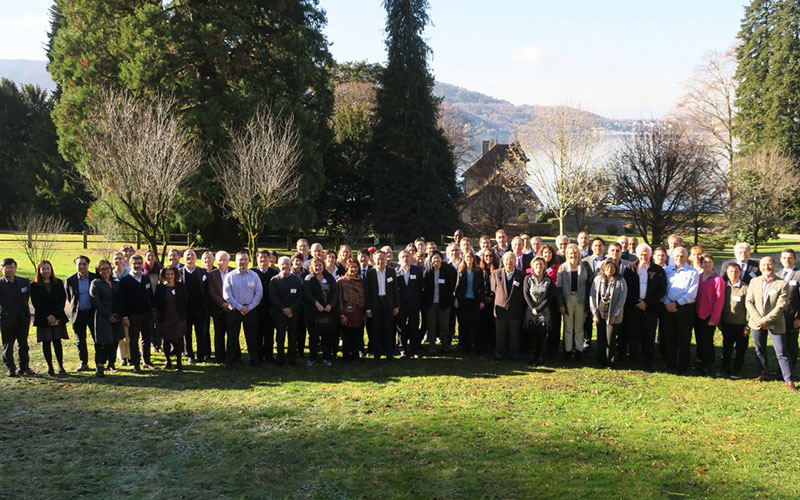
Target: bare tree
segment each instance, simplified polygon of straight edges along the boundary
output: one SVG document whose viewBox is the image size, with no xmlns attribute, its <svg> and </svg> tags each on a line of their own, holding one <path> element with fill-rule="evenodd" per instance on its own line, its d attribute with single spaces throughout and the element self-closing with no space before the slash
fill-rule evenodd
<svg viewBox="0 0 800 500">
<path fill-rule="evenodd" d="M 69 229 L 68 223 L 59 215 L 45 215 L 30 212 L 19 214 L 13 218 L 13 224 L 16 231 L 16 242 L 19 248 L 24 252 L 34 269 L 43 260 L 49 260 L 54 253 L 59 236 Z"/>
<path fill-rule="evenodd" d="M 229 214 L 241 224 L 247 235 L 247 247 L 253 256 L 257 250 L 257 240 L 267 222 L 267 217 L 273 210 L 296 199 L 299 191 L 300 177 L 298 168 L 301 158 L 298 133 L 292 117 L 273 113 L 269 107 L 263 106 L 256 111 L 251 119 L 243 129 L 232 132 L 230 151 L 217 162 L 216 168 L 224 204 Z"/>
<path fill-rule="evenodd" d="M 766 242 L 769 238 L 777 236 L 780 225 L 786 221 L 791 209 L 797 205 L 800 194 L 800 175 L 792 157 L 777 146 L 772 145 L 760 148 L 749 154 L 740 156 L 734 166 L 731 181 L 733 196 L 730 204 L 729 219 L 738 238 L 752 244 L 757 253 L 759 243 Z"/>
<path fill-rule="evenodd" d="M 439 112 L 438 123 L 444 132 L 446 138 L 451 148 L 456 164 L 458 178 L 462 177 L 464 173 L 476 156 L 477 152 L 477 132 L 471 122 L 455 107 L 445 103 L 441 103 L 439 107 Z"/>
<path fill-rule="evenodd" d="M 717 156 L 720 168 L 716 173 L 722 182 L 726 183 L 726 176 L 734 162 L 734 158 L 737 152 L 738 142 L 734 134 L 734 121 L 738 110 L 734 104 L 737 85 L 735 77 L 737 65 L 735 57 L 735 47 L 725 52 L 713 51 L 706 54 L 685 84 L 685 92 L 677 104 L 677 117 L 690 132 L 698 134 Z"/>
<path fill-rule="evenodd" d="M 181 189 L 199 168 L 201 153 L 187 132 L 178 116 L 174 101 L 161 97 L 151 100 L 140 98 L 123 91 L 105 90 L 100 92 L 96 104 L 89 114 L 88 126 L 81 132 L 81 141 L 85 157 L 79 168 L 87 189 L 121 225 L 141 235 L 147 242 L 151 250 L 158 253 L 158 243 L 162 244 L 161 261 L 165 259 L 168 237 L 166 225 L 176 205 Z"/>
<path fill-rule="evenodd" d="M 683 228 L 691 218 L 692 193 L 695 184 L 707 182 L 711 179 L 715 161 L 704 144 L 693 139 L 676 123 L 664 122 L 647 129 L 639 130 L 620 146 L 609 163 L 609 169 L 615 173 L 616 196 L 618 204 L 627 209 L 643 239 L 650 244 L 660 244 L 667 235 Z"/>
<path fill-rule="evenodd" d="M 547 110 L 544 116 L 521 128 L 520 133 L 526 150 L 530 150 L 532 157 L 529 172 L 532 187 L 544 205 L 553 211 L 559 222 L 559 231 L 563 235 L 565 220 L 569 212 L 577 207 L 591 206 L 595 200 L 608 191 L 607 187 L 597 190 L 598 183 L 586 181 L 594 178 L 599 172 L 598 154 L 602 141 L 602 135 L 595 130 L 592 115 L 568 106 L 559 106 Z"/>
<path fill-rule="evenodd" d="M 96 249 L 105 259 L 110 260 L 113 255 L 117 250 L 123 239 L 123 232 L 122 227 L 113 217 L 96 217 L 91 221 L 90 226 L 95 234 L 101 236 Z"/>
</svg>

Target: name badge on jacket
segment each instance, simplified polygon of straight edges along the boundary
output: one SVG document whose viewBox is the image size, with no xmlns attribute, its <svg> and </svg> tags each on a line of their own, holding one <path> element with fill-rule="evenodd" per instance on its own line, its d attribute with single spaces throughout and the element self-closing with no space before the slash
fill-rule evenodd
<svg viewBox="0 0 800 500">
<path fill-rule="evenodd" d="M 387 283 L 389 283 L 393 282 L 393 278 L 392 277 L 388 277 L 386 280 Z"/>
<path fill-rule="evenodd" d="M 751 278 L 753 278 L 757 277 L 754 271 L 753 273 L 752 270 L 749 274 Z"/>
<path fill-rule="evenodd" d="M 518 281 L 514 280 L 513 282 L 513 286 L 515 287 L 519 287 L 520 283 Z"/>
<path fill-rule="evenodd" d="M 206 282 L 207 276 L 207 275 L 203 275 L 202 278 L 203 283 L 205 280 Z"/>
<path fill-rule="evenodd" d="M 146 283 L 145 285 L 145 289 L 150 289 L 151 287 L 150 283 Z"/>
<path fill-rule="evenodd" d="M 440 278 L 438 281 L 439 284 L 445 284 L 445 280 L 444 278 Z"/>
<path fill-rule="evenodd" d="M 790 280 L 789 283 L 790 286 L 797 286 L 797 280 Z"/>
<path fill-rule="evenodd" d="M 28 289 L 27 287 L 22 287 L 20 290 L 21 293 L 26 293 Z"/>
<path fill-rule="evenodd" d="M 295 288 L 291 289 L 290 290 L 290 294 L 295 294 L 297 293 L 297 289 L 293 289 Z"/>
<path fill-rule="evenodd" d="M 176 295 L 176 291 L 177 290 L 173 289 L 172 288 L 171 293 L 173 296 Z"/>
<path fill-rule="evenodd" d="M 776 290 L 769 290 L 768 293 L 768 295 L 773 296 L 777 294 L 779 292 Z"/>
<path fill-rule="evenodd" d="M 410 274 L 409 278 L 410 280 L 414 280 L 418 277 L 414 274 Z"/>
<path fill-rule="evenodd" d="M 735 295 L 731 296 L 731 301 L 734 302 L 741 302 L 742 300 L 742 296 L 738 295 Z"/>
</svg>

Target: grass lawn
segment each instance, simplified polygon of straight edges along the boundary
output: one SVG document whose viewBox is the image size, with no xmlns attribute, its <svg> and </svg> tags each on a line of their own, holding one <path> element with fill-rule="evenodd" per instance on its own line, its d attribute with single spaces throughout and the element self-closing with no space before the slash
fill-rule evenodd
<svg viewBox="0 0 800 500">
<path fill-rule="evenodd" d="M 363 499 L 421 498 L 686 499 L 800 499 L 797 471 L 800 466 L 800 400 L 778 381 L 761 383 L 598 368 L 558 362 L 538 369 L 476 356 L 454 356 L 392 362 L 252 368 L 241 364 L 229 372 L 211 364 L 188 366 L 182 374 L 163 370 L 164 356 L 153 355 L 157 370 L 135 376 L 128 367 L 99 380 L 86 373 L 62 379 L 0 377 L 0 418 L 6 431 L 0 434 L 0 498 L 278 498 Z M 67 275 L 75 249 L 62 249 L 53 260 L 59 277 Z M 31 366 L 40 375 L 46 368 L 32 328 Z M 78 365 L 72 333 L 65 345 L 68 370 Z M 16 257 L 25 273 L 23 257 L 0 242 L 0 253 Z M 756 375 L 753 348 L 747 355 L 746 375 Z M 777 252 L 786 242 L 775 243 Z"/>
</svg>

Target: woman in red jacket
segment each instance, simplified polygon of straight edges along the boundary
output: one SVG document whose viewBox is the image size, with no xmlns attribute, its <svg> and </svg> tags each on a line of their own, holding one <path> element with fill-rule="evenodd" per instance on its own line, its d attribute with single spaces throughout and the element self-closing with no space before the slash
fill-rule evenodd
<svg viewBox="0 0 800 500">
<path fill-rule="evenodd" d="M 714 358 L 714 334 L 720 319 L 725 300 L 725 284 L 722 278 L 714 272 L 714 257 L 706 252 L 696 258 L 702 270 L 698 278 L 699 283 L 696 302 L 697 306 L 694 329 L 697 349 L 697 357 L 696 366 L 704 374 L 712 373 Z"/>
</svg>

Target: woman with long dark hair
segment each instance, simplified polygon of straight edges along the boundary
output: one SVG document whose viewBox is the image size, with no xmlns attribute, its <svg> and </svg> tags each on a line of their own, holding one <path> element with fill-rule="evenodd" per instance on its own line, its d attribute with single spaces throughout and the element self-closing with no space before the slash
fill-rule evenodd
<svg viewBox="0 0 800 500">
<path fill-rule="evenodd" d="M 66 300 L 66 292 L 62 280 L 55 277 L 52 265 L 49 261 L 43 260 L 37 265 L 35 279 L 30 285 L 30 298 L 35 310 L 34 317 L 34 325 L 37 329 L 37 341 L 42 343 L 43 354 L 48 366 L 47 377 L 55 377 L 51 348 L 55 353 L 60 375 L 66 377 L 67 373 L 63 365 L 63 352 L 61 340 L 68 339 L 66 325 L 68 319 L 64 311 Z"/>
<path fill-rule="evenodd" d="M 186 329 L 187 297 L 184 284 L 177 280 L 178 269 L 171 265 L 160 269 L 160 283 L 156 286 L 155 299 L 155 305 L 157 313 L 157 325 L 164 341 L 164 351 L 167 369 L 172 368 L 171 357 L 173 353 L 176 358 L 176 370 L 182 371 L 182 354 L 184 350 L 184 337 Z"/>
<path fill-rule="evenodd" d="M 120 309 L 119 298 L 119 282 L 112 279 L 112 267 L 109 261 L 103 259 L 97 263 L 96 272 L 100 277 L 91 282 L 89 292 L 92 304 L 95 309 L 94 321 L 96 377 L 104 377 L 104 364 L 115 357 L 118 343 L 123 337 L 122 322 L 119 313 Z"/>
</svg>

